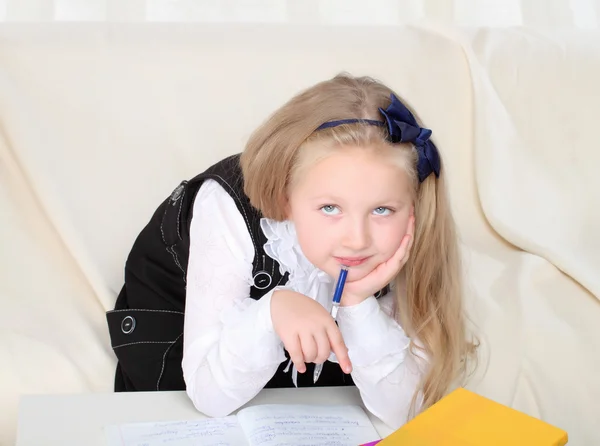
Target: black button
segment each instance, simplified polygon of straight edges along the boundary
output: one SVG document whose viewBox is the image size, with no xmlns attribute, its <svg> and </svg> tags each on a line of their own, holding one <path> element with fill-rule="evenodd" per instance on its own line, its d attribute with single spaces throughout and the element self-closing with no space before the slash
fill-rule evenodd
<svg viewBox="0 0 600 446">
<path fill-rule="evenodd" d="M 260 290 L 266 289 L 270 286 L 272 282 L 272 278 L 270 274 L 265 271 L 259 271 L 259 272 L 255 274 L 253 278 L 254 282 L 254 287 Z"/>
<path fill-rule="evenodd" d="M 135 328 L 136 324 L 136 323 L 135 319 L 131 316 L 126 316 L 122 321 L 121 325 L 121 329 L 124 334 L 129 334 L 133 332 Z"/>
</svg>

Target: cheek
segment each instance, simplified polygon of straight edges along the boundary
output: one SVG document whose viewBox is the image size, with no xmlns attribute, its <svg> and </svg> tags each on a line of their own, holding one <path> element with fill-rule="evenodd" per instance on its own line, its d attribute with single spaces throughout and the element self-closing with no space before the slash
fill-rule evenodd
<svg viewBox="0 0 600 446">
<path fill-rule="evenodd" d="M 317 216 L 306 214 L 302 217 L 293 221 L 296 229 L 298 240 L 303 253 L 312 264 L 319 264 L 319 258 L 322 257 L 327 250 L 327 240 L 329 239 L 321 221 Z"/>
<path fill-rule="evenodd" d="M 404 214 L 394 221 L 378 228 L 374 233 L 375 244 L 378 248 L 378 252 L 384 257 L 389 258 L 397 251 L 408 229 L 409 216 L 408 213 L 405 217 Z"/>
</svg>

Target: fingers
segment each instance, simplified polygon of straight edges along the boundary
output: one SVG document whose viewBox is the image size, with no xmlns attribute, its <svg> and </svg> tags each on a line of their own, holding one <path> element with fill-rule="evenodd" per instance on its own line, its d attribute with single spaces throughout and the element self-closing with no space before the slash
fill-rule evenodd
<svg viewBox="0 0 600 446">
<path fill-rule="evenodd" d="M 407 233 L 403 238 L 399 247 L 390 260 L 385 263 L 387 264 L 391 263 L 394 267 L 394 274 L 397 268 L 403 265 L 403 262 L 409 251 L 413 236 Z"/>
<path fill-rule="evenodd" d="M 300 338 L 303 357 L 304 362 L 315 362 L 318 355 L 318 346 L 313 333 L 309 332 L 303 334 Z"/>
<path fill-rule="evenodd" d="M 352 370 L 352 365 L 348 355 L 348 350 L 344 342 L 339 328 L 336 325 L 335 328 L 330 328 L 327 332 L 329 340 L 330 347 L 336 356 L 340 366 L 345 373 L 349 374 Z"/>
<path fill-rule="evenodd" d="M 409 222 L 409 224 L 407 230 L 407 234 L 411 236 L 412 239 L 414 237 L 415 227 L 415 216 L 413 215 L 411 215 Z"/>
<path fill-rule="evenodd" d="M 331 351 L 331 347 L 327 333 L 324 329 L 322 331 L 315 333 L 314 339 L 316 343 L 317 347 L 317 354 L 313 362 L 320 364 L 325 362 L 329 357 Z"/>
<path fill-rule="evenodd" d="M 407 231 L 407 236 L 409 237 L 408 246 L 407 244 L 406 254 L 403 259 L 403 260 L 405 264 L 408 259 L 408 257 L 413 244 L 414 239 L 415 225 L 415 218 L 413 214 L 410 219 Z"/>
<path fill-rule="evenodd" d="M 299 373 L 303 373 L 306 371 L 306 367 L 302 350 L 300 339 L 297 335 L 292 338 L 284 343 L 287 350 L 289 354 L 291 359 Z"/>
<path fill-rule="evenodd" d="M 407 228 L 407 232 L 403 238 L 401 243 L 398 249 L 392 258 L 400 267 L 405 264 L 408 259 L 409 253 L 413 243 L 414 238 L 415 220 L 414 214 L 412 215 L 409 220 Z"/>
</svg>

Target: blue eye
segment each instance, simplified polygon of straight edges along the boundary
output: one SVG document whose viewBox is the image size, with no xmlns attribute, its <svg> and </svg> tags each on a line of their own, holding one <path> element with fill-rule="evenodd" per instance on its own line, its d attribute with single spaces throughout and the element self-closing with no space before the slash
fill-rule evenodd
<svg viewBox="0 0 600 446">
<path fill-rule="evenodd" d="M 386 216 L 391 214 L 392 212 L 392 210 L 388 208 L 384 207 L 377 207 L 379 208 L 375 208 L 373 212 L 375 215 L 379 215 Z"/>
<path fill-rule="evenodd" d="M 340 212 L 339 208 L 333 205 L 326 205 L 320 208 L 320 210 L 326 215 L 338 215 Z"/>
</svg>

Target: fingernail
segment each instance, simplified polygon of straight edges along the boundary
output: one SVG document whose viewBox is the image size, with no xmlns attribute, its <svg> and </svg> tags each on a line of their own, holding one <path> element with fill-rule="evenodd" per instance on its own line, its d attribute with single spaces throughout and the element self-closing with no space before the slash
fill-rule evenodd
<svg viewBox="0 0 600 446">
<path fill-rule="evenodd" d="M 344 369 L 345 373 L 347 374 L 351 373 L 352 370 L 350 366 L 346 366 Z"/>
</svg>

